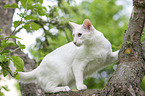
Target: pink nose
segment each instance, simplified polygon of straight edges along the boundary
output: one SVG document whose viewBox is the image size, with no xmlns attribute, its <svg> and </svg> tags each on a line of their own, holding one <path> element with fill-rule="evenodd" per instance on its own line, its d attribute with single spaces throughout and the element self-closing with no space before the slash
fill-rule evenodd
<svg viewBox="0 0 145 96">
<path fill-rule="evenodd" d="M 76 42 L 72 42 L 75 44 L 76 44 Z"/>
</svg>

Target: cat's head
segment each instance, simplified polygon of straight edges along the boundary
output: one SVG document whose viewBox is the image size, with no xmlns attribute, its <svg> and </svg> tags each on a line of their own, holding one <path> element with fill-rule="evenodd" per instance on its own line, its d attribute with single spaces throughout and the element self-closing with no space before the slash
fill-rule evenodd
<svg viewBox="0 0 145 96">
<path fill-rule="evenodd" d="M 88 39 L 92 39 L 91 38 L 93 34 L 93 29 L 94 29 L 90 21 L 88 20 L 90 19 L 85 19 L 82 25 L 79 25 L 75 23 L 69 22 L 73 29 L 73 33 L 72 33 L 74 41 L 73 39 L 73 43 L 77 46 L 81 46 L 81 45 L 89 43 L 90 40 Z"/>
</svg>

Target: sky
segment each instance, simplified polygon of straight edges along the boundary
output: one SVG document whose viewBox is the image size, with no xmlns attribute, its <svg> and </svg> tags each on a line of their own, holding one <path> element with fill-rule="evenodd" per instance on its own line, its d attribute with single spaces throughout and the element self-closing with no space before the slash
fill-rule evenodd
<svg viewBox="0 0 145 96">
<path fill-rule="evenodd" d="M 36 38 L 42 36 L 43 32 L 42 29 L 39 29 L 39 30 L 32 33 L 27 33 L 23 28 L 21 31 L 16 34 L 16 36 L 17 36 L 23 39 L 19 41 L 26 46 L 26 49 L 22 50 L 24 51 L 24 53 L 28 54 L 28 55 L 31 59 L 32 57 L 28 51 L 28 49 L 32 44 L 36 44 Z M 5 78 L 2 77 L 3 81 L 0 81 L 0 85 L 3 85 L 1 84 L 6 85 L 4 84 L 11 85 L 8 87 L 12 90 L 8 92 L 6 92 L 6 96 L 20 96 L 17 94 L 18 92 L 14 86 L 14 84 L 17 82 L 13 79 L 9 80 Z M 129 2 L 129 6 L 124 6 L 124 10 L 119 14 L 125 14 L 129 16 L 131 15 L 132 8 L 133 8 L 132 4 L 132 0 L 128 0 Z M 16 9 L 13 17 L 13 21 L 16 21 L 22 19 L 16 14 L 20 12 L 18 11 L 20 10 Z M 57 4 L 56 2 L 52 2 L 54 3 L 47 1 L 49 0 L 44 0 L 43 5 L 46 6 L 47 6 L 48 2 L 50 5 L 50 2 L 52 6 Z M 119 5 L 124 5 L 124 1 L 123 3 L 124 0 L 117 0 L 116 4 Z M 83 0 L 76 0 L 76 3 L 78 4 Z M 118 17 L 114 17 L 112 18 L 116 18 Z M 13 28 L 12 29 L 13 31 Z"/>
</svg>

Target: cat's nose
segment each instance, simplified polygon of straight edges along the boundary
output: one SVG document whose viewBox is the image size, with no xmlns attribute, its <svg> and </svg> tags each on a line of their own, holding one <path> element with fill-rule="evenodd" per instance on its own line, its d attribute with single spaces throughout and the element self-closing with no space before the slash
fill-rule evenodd
<svg viewBox="0 0 145 96">
<path fill-rule="evenodd" d="M 74 41 L 73 43 L 76 45 L 77 42 Z"/>
</svg>

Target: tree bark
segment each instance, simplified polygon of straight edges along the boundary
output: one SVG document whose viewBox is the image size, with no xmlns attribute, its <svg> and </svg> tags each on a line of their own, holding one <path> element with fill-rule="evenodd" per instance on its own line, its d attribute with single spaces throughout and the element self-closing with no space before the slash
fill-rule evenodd
<svg viewBox="0 0 145 96">
<path fill-rule="evenodd" d="M 13 5 L 11 4 L 16 3 L 18 3 L 18 0 L 0 0 L 0 23 L 1 21 L 0 26 L 1 31 L 0 34 L 3 35 L 5 37 L 11 36 L 9 35 L 12 33 L 11 28 L 12 22 L 12 18 L 14 13 L 14 9 L 12 8 L 10 8 L 6 9 L 2 7 L 7 4 Z M 20 83 L 20 86 L 22 93 L 23 96 L 36 96 L 40 95 L 42 96 L 43 94 L 43 92 L 38 85 L 34 83 L 24 84 Z M 35 65 L 35 61 L 30 59 L 29 57 L 20 50 L 18 50 L 11 55 L 14 55 L 19 56 L 23 59 L 25 64 L 24 71 L 29 71 L 35 68 L 36 67 Z M 9 50 L 14 49 L 14 47 L 8 47 Z"/>
<path fill-rule="evenodd" d="M 142 32 L 144 27 L 145 15 L 145 6 L 142 6 L 143 4 L 145 5 L 145 2 L 141 0 L 134 0 L 133 2 L 134 6 L 127 30 L 124 37 L 124 41 L 120 50 L 119 57 L 119 64 L 110 81 L 108 84 L 108 86 L 113 86 L 111 87 L 107 87 L 107 89 L 105 90 L 109 91 L 109 94 L 111 95 L 124 95 L 131 96 L 129 95 L 138 96 L 140 95 L 140 84 L 143 77 L 145 73 L 145 62 L 143 59 L 141 51 L 141 45 L 140 41 Z M 121 91 L 121 94 L 120 93 Z"/>
</svg>

